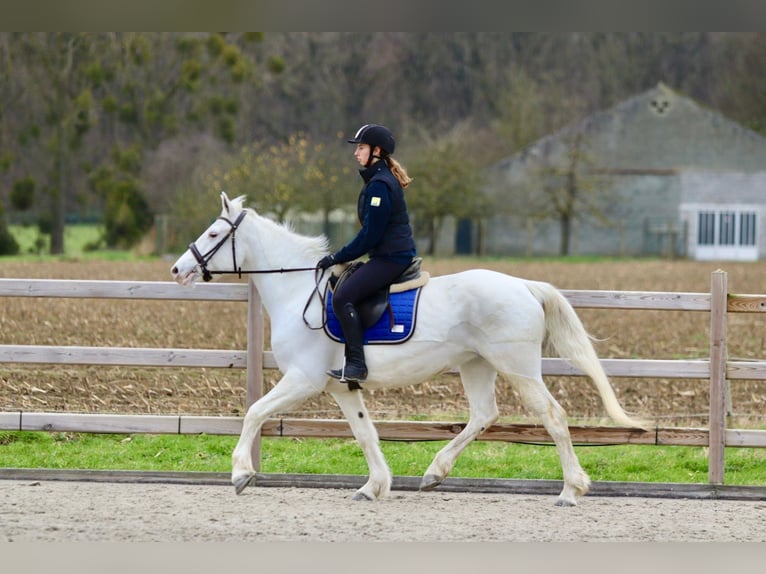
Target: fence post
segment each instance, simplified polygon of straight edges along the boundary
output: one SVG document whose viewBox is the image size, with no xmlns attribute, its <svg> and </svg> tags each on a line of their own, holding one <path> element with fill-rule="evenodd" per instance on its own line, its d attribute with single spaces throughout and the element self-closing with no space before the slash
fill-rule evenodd
<svg viewBox="0 0 766 574">
<path fill-rule="evenodd" d="M 708 482 L 714 484 L 723 484 L 724 480 L 725 453 L 726 389 L 727 385 L 726 376 L 727 348 L 727 296 L 728 292 L 727 273 L 719 269 L 711 273 L 711 312 L 710 335 L 710 388 L 709 439 L 709 461 Z"/>
<path fill-rule="evenodd" d="M 248 306 L 247 329 L 247 357 L 246 362 L 247 378 L 246 403 L 247 409 L 263 395 L 263 365 L 264 325 L 261 298 L 251 275 L 248 281 Z M 261 434 L 260 429 L 253 442 L 251 453 L 251 458 L 254 470 L 259 471 L 261 463 Z"/>
</svg>

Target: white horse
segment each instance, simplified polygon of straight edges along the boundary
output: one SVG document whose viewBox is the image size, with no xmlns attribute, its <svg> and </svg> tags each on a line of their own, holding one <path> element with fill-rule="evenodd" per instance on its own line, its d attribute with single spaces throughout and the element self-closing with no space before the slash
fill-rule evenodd
<svg viewBox="0 0 766 574">
<path fill-rule="evenodd" d="M 560 355 L 591 377 L 611 418 L 621 426 L 645 428 L 645 423 L 629 417 L 620 405 L 581 322 L 564 296 L 550 284 L 517 278 L 497 272 L 477 269 L 433 278 L 422 288 L 415 334 L 405 343 L 393 345 L 367 345 L 365 351 L 369 375 L 362 387 L 370 390 L 421 383 L 450 369 L 458 369 L 470 408 L 469 424 L 437 454 L 426 471 L 419 489 L 434 489 L 447 477 L 464 448 L 499 418 L 493 386 L 499 372 L 516 388 L 526 408 L 539 418 L 556 445 L 563 471 L 563 488 L 555 504 L 570 507 L 589 490 L 590 479 L 579 463 L 568 430 L 566 413 L 546 388 L 541 375 L 542 344 L 546 337 Z M 315 274 L 309 271 L 328 250 L 326 237 L 305 237 L 243 206 L 244 195 L 231 200 L 222 192 L 222 214 L 171 267 L 172 278 L 187 286 L 202 276 L 208 281 L 215 272 L 299 269 L 305 272 L 252 274 L 271 322 L 271 346 L 282 377 L 275 387 L 248 408 L 232 459 L 232 482 L 238 495 L 255 479 L 250 446 L 263 423 L 276 413 L 289 410 L 326 389 L 341 408 L 369 466 L 369 480 L 354 494 L 354 500 L 373 500 L 389 494 L 392 475 L 379 445 L 378 435 L 363 402 L 363 393 L 327 376 L 326 371 L 343 363 L 343 345 L 331 340 L 322 330 L 311 330 L 304 322 L 302 311 L 316 287 Z M 323 309 L 316 298 L 304 312 L 310 326 L 321 325 Z M 327 278 L 321 279 L 319 287 L 322 291 Z"/>
</svg>

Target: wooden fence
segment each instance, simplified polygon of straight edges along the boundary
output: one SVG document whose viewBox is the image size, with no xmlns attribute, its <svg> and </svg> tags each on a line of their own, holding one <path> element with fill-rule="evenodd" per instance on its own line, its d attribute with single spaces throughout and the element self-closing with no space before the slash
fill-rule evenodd
<svg viewBox="0 0 766 574">
<path fill-rule="evenodd" d="M 706 312 L 710 315 L 710 358 L 694 360 L 602 359 L 603 366 L 610 377 L 634 377 L 708 379 L 710 387 L 710 415 L 708 428 L 657 428 L 650 431 L 613 427 L 570 427 L 573 442 L 580 444 L 629 444 L 699 446 L 709 446 L 708 481 L 712 484 L 724 484 L 724 447 L 766 447 L 766 431 L 726 428 L 727 381 L 737 379 L 766 380 L 766 361 L 727 361 L 727 317 L 729 313 L 766 313 L 766 295 L 733 295 L 727 293 L 727 273 L 715 270 L 711 276 L 710 293 L 562 290 L 575 308 L 664 310 Z M 247 350 L 131 348 L 27 345 L 0 345 L 0 363 L 132 366 L 234 368 L 247 369 L 247 405 L 253 404 L 263 393 L 263 369 L 277 369 L 272 353 L 264 350 L 264 326 L 260 297 L 252 282 L 201 284 L 192 289 L 168 282 L 92 281 L 68 280 L 0 279 L 0 297 L 95 298 L 147 300 L 239 301 L 248 303 Z M 105 433 L 206 434 L 239 435 L 242 422 L 241 417 L 176 416 L 24 412 L 0 412 L 0 430 L 26 430 Z M 382 440 L 443 440 L 452 438 L 465 427 L 463 422 L 378 421 L 376 426 Z M 303 437 L 352 437 L 346 420 L 288 419 L 270 419 L 262 428 L 261 436 Z M 494 424 L 478 440 L 529 442 L 552 442 L 542 426 L 521 424 Z M 561 359 L 545 358 L 542 365 L 544 375 L 582 376 L 581 372 Z M 260 468 L 260 436 L 252 449 L 255 468 Z"/>
</svg>

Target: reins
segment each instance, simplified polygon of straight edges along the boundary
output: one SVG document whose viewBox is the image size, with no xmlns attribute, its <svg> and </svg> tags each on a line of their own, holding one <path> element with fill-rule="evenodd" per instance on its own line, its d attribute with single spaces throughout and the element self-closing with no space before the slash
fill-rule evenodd
<svg viewBox="0 0 766 574">
<path fill-rule="evenodd" d="M 247 213 L 243 210 L 234 222 L 223 216 L 216 218 L 227 222 L 230 226 L 229 232 L 220 239 L 218 243 L 202 255 L 194 242 L 190 243 L 188 248 L 196 260 L 202 273 L 203 281 L 207 282 L 211 281 L 214 275 L 221 275 L 234 274 L 241 278 L 243 274 L 267 274 L 315 271 L 315 285 L 304 307 L 302 317 L 306 326 L 313 330 L 319 330 L 324 328 L 326 324 L 326 314 L 325 303 L 319 288 L 326 271 L 317 266 L 311 267 L 277 268 L 272 269 L 244 270 L 237 266 L 236 251 L 236 231 Z M 212 271 L 207 268 L 207 264 L 223 245 L 229 237 L 231 237 L 233 270 L 227 271 Z M 305 317 L 314 295 L 319 299 L 322 310 L 322 324 L 318 327 L 312 327 Z"/>
<path fill-rule="evenodd" d="M 303 309 L 302 318 L 305 325 L 312 330 L 319 330 L 324 328 L 326 324 L 326 311 L 325 302 L 320 291 L 320 284 L 326 270 L 315 267 L 303 267 L 301 268 L 285 268 L 257 270 L 245 270 L 239 269 L 236 271 L 210 271 L 209 274 L 236 274 L 240 277 L 244 274 L 261 274 L 284 273 L 307 271 L 315 271 L 315 284 Z M 322 309 L 322 322 L 320 326 L 316 327 L 312 326 L 306 318 L 306 314 L 310 305 L 312 300 L 316 296 L 319 301 Z"/>
<path fill-rule="evenodd" d="M 307 271 L 316 271 L 318 267 L 300 267 L 298 268 L 280 268 L 257 270 L 244 270 L 240 268 L 230 271 L 208 271 L 212 275 L 236 274 L 241 278 L 241 274 L 261 274 L 284 273 Z"/>
</svg>

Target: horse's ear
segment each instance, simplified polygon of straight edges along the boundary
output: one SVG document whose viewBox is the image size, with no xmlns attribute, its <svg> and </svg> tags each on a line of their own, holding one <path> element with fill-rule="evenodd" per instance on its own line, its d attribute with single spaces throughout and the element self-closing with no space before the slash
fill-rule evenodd
<svg viewBox="0 0 766 574">
<path fill-rule="evenodd" d="M 229 212 L 229 199 L 225 191 L 221 191 L 220 197 L 221 195 L 222 208 L 224 211 Z"/>
</svg>

